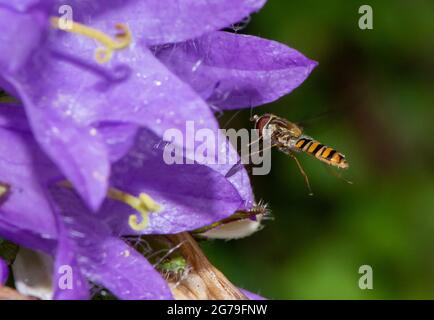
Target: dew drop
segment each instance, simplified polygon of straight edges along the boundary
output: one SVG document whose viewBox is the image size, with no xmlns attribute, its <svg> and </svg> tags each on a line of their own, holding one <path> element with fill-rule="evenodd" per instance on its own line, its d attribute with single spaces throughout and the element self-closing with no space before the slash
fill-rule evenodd
<svg viewBox="0 0 434 320">
<path fill-rule="evenodd" d="M 198 71 L 197 70 L 200 66 L 202 64 L 202 60 L 198 60 L 193 66 L 192 68 L 192 72 Z"/>
<path fill-rule="evenodd" d="M 89 134 L 92 136 L 96 136 L 97 134 L 98 133 L 96 128 L 92 128 L 89 130 Z"/>
</svg>

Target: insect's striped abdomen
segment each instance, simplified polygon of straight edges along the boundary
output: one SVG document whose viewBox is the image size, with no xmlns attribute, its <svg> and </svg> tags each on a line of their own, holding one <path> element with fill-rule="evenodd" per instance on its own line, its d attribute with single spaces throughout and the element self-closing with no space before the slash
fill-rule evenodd
<svg viewBox="0 0 434 320">
<path fill-rule="evenodd" d="M 295 146 L 298 150 L 305 152 L 314 156 L 321 161 L 333 166 L 341 168 L 348 168 L 348 164 L 346 160 L 344 155 L 338 152 L 334 149 L 330 147 L 326 146 L 315 140 L 306 137 L 302 137 L 296 141 Z"/>
</svg>

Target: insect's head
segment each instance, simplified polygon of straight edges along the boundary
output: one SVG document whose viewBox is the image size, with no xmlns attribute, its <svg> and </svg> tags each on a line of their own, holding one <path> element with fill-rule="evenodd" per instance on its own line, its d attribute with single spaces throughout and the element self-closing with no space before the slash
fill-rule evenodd
<svg viewBox="0 0 434 320">
<path fill-rule="evenodd" d="M 275 117 L 274 116 L 270 114 L 263 114 L 265 115 L 257 116 L 259 115 L 254 115 L 250 120 L 255 122 L 255 128 L 259 130 L 260 133 L 262 133 L 265 128 L 270 122 L 271 119 Z"/>
</svg>

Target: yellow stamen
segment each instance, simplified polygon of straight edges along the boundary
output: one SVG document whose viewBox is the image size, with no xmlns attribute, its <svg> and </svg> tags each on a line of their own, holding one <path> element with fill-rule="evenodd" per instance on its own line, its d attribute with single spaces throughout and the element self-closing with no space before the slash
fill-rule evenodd
<svg viewBox="0 0 434 320">
<path fill-rule="evenodd" d="M 67 32 L 75 33 L 94 39 L 103 45 L 103 47 L 97 48 L 95 52 L 95 58 L 98 63 L 104 63 L 109 61 L 112 57 L 114 51 L 123 49 L 129 46 L 132 40 L 132 36 L 130 31 L 128 27 L 124 24 L 119 23 L 114 26 L 119 32 L 116 36 L 115 40 L 109 36 L 102 32 L 98 30 L 81 24 L 73 21 L 71 28 L 61 28 L 60 26 L 59 17 L 51 17 L 50 19 L 53 27 Z"/>
<path fill-rule="evenodd" d="M 140 193 L 138 198 L 129 194 L 114 188 L 110 188 L 108 192 L 108 197 L 114 200 L 122 202 L 128 205 L 140 213 L 141 218 L 141 222 L 138 222 L 138 218 L 137 215 L 133 214 L 129 216 L 129 225 L 133 230 L 137 231 L 141 231 L 145 229 L 148 225 L 149 221 L 149 212 L 160 212 L 161 208 L 150 196 L 144 193 Z"/>
<path fill-rule="evenodd" d="M 4 183 L 0 183 L 0 199 L 6 195 L 9 191 L 10 190 L 10 186 L 9 185 Z"/>
<path fill-rule="evenodd" d="M 130 215 L 128 221 L 129 225 L 133 230 L 138 231 L 143 231 L 148 226 L 149 222 L 149 213 L 153 212 L 157 212 L 161 211 L 161 206 L 157 203 L 148 195 L 144 193 L 140 193 L 138 197 L 132 195 L 115 188 L 110 187 L 107 193 L 107 197 L 114 200 L 119 201 L 129 206 L 134 209 L 139 213 L 141 218 L 141 223 L 136 214 Z M 73 188 L 72 184 L 68 181 L 65 180 L 58 183 L 61 186 L 68 188 Z"/>
</svg>

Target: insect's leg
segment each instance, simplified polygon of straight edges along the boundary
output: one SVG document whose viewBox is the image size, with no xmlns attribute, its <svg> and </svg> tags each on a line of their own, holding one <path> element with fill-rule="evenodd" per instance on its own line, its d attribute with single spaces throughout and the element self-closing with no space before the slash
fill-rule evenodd
<svg viewBox="0 0 434 320">
<path fill-rule="evenodd" d="M 244 156 L 240 156 L 240 158 L 237 162 L 237 163 L 232 166 L 226 174 L 225 177 L 228 178 L 237 173 L 240 167 L 245 161 L 246 156 L 248 161 L 252 155 L 259 153 L 262 151 L 270 149 L 277 145 L 272 145 L 272 146 L 258 151 L 256 152 L 250 153 L 247 155 L 243 157 Z M 256 140 L 247 145 L 247 147 L 251 145 L 256 142 L 259 142 L 261 138 L 260 138 Z"/>
<path fill-rule="evenodd" d="M 185 240 L 175 246 L 171 248 L 166 252 L 164 256 L 159 259 L 154 265 L 154 267 L 159 265 L 160 264 L 173 253 L 181 247 L 185 242 Z"/>
<path fill-rule="evenodd" d="M 256 152 L 252 153 L 251 152 L 249 156 L 251 156 L 251 155 L 259 153 L 259 152 L 267 150 L 272 148 L 278 145 L 278 143 L 274 144 L 267 148 L 264 148 Z M 260 136 L 259 138 L 246 145 L 246 147 L 252 146 L 253 144 L 258 143 L 262 140 L 263 140 L 263 136 Z"/>
<path fill-rule="evenodd" d="M 252 153 L 250 153 L 244 157 L 240 157 L 236 164 L 233 165 L 225 175 L 226 178 L 228 178 L 232 176 L 239 171 L 243 164 L 242 164 L 246 158 L 246 156 L 248 157 L 247 160 L 249 160 L 251 156 L 270 149 L 276 146 L 278 146 L 278 144 L 275 144 L 268 147 Z"/>
<path fill-rule="evenodd" d="M 230 177 L 239 171 L 239 169 L 242 164 L 243 157 L 241 155 L 240 158 L 237 162 L 237 163 L 232 166 L 226 174 L 225 176 L 226 178 Z M 260 143 L 261 139 L 262 141 L 262 136 L 259 137 L 259 138 L 247 144 L 245 148 L 249 148 L 252 145 L 256 143 Z M 236 152 L 240 153 L 240 149 Z M 250 154 L 248 156 L 250 159 Z"/>
<path fill-rule="evenodd" d="M 262 140 L 262 136 L 259 137 L 259 138 L 253 141 L 246 145 L 246 149 L 247 148 L 251 146 L 256 143 L 258 143 Z M 241 164 L 241 160 L 243 159 L 241 159 L 230 169 L 230 173 L 232 170 L 233 169 Z M 250 158 L 250 153 L 249 156 Z"/>
<path fill-rule="evenodd" d="M 295 161 L 299 169 L 305 180 L 305 182 L 307 186 L 309 191 L 309 195 L 312 196 L 313 196 L 313 194 L 308 177 L 300 163 L 297 158 L 294 154 L 290 152 L 289 154 Z"/>
<path fill-rule="evenodd" d="M 264 138 L 261 136 L 259 138 L 253 141 L 246 145 L 246 147 L 252 146 L 253 144 L 258 143 Z"/>
<path fill-rule="evenodd" d="M 249 157 L 256 154 L 263 152 L 279 145 L 277 142 L 276 144 L 274 144 L 266 148 L 264 148 L 262 149 L 249 154 Z"/>
<path fill-rule="evenodd" d="M 341 173 L 338 172 L 333 169 L 333 168 L 326 164 L 323 164 L 327 167 L 325 168 L 330 172 L 337 178 L 344 181 L 345 182 L 349 184 L 353 184 L 353 182 L 342 177 Z"/>
<path fill-rule="evenodd" d="M 272 148 L 273 147 L 277 145 L 278 144 L 274 144 L 267 148 L 262 148 L 261 150 L 251 153 L 250 153 L 247 155 L 249 160 L 251 156 Z M 247 148 L 251 146 L 256 143 L 260 143 L 261 140 L 263 140 L 263 136 L 261 135 L 259 138 L 253 141 L 246 145 Z M 258 146 L 259 148 L 261 147 L 259 146 Z"/>
</svg>

